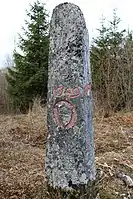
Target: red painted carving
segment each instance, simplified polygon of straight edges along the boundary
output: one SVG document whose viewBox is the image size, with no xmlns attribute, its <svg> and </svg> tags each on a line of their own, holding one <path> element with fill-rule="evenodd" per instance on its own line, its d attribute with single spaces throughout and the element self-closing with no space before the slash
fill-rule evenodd
<svg viewBox="0 0 133 199">
<path fill-rule="evenodd" d="M 62 96 L 63 90 L 64 87 L 62 86 L 58 86 L 57 88 L 53 90 L 53 93 L 54 97 L 58 97 Z"/>
<path fill-rule="evenodd" d="M 81 93 L 80 94 L 80 89 L 81 88 L 77 87 L 73 89 L 72 90 L 72 94 L 70 98 L 75 98 L 79 97 Z"/>
<path fill-rule="evenodd" d="M 72 90 L 71 88 L 67 88 L 65 92 L 65 94 L 67 98 L 71 98 Z"/>
<path fill-rule="evenodd" d="M 85 94 L 89 96 L 91 88 L 91 84 L 87 84 L 85 87 L 84 91 L 84 95 Z"/>
<path fill-rule="evenodd" d="M 59 86 L 53 90 L 53 96 L 54 98 L 59 97 L 65 96 L 67 99 L 73 99 L 78 97 L 82 95 L 80 94 L 89 96 L 91 88 L 91 84 L 87 84 L 83 90 L 81 94 L 81 89 L 80 87 L 70 88 L 66 88 L 63 86 Z"/>
<path fill-rule="evenodd" d="M 61 100 L 59 101 L 54 104 L 53 111 L 54 116 L 55 120 L 58 125 L 59 126 L 66 129 L 72 128 L 75 124 L 77 120 L 77 115 L 76 110 L 73 104 L 70 102 L 66 100 Z M 70 110 L 70 114 L 67 121 L 65 122 L 64 123 L 61 119 L 60 112 L 60 108 L 63 107 L 63 106 L 69 109 Z"/>
<path fill-rule="evenodd" d="M 55 100 L 57 98 L 55 97 L 60 97 L 64 96 L 66 98 L 56 102 L 53 107 L 53 113 L 55 120 L 58 125 L 59 126 L 66 129 L 72 128 L 75 124 L 77 120 L 77 115 L 75 107 L 72 103 L 67 100 L 72 99 L 73 99 L 78 97 L 82 95 L 84 96 L 85 95 L 89 96 L 91 88 L 91 84 L 87 84 L 81 94 L 81 89 L 80 87 L 70 88 L 64 88 L 63 86 L 59 86 L 55 89 L 53 91 L 53 96 Z M 68 114 L 62 112 L 66 109 L 67 112 L 68 110 Z"/>
</svg>

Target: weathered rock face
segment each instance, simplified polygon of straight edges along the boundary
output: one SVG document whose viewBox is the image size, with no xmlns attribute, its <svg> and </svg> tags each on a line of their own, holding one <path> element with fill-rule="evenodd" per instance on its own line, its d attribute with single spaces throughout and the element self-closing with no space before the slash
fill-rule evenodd
<svg viewBox="0 0 133 199">
<path fill-rule="evenodd" d="M 95 179 L 94 149 L 93 131 L 92 110 L 91 78 L 91 74 L 89 60 L 89 46 L 88 33 L 83 15 L 78 6 L 70 3 L 65 3 L 59 5 L 54 9 L 51 22 L 50 35 L 50 44 L 49 67 L 48 92 L 48 127 L 49 133 L 46 152 L 46 158 L 45 167 L 49 185 L 55 188 L 71 189 L 75 185 L 85 184 Z"/>
</svg>

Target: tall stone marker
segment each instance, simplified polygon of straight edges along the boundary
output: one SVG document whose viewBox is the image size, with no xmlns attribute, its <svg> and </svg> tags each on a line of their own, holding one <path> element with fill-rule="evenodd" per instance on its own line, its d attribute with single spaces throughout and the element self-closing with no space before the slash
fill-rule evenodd
<svg viewBox="0 0 133 199">
<path fill-rule="evenodd" d="M 92 108 L 91 78 L 90 64 L 89 59 L 89 44 L 88 33 L 83 15 L 79 7 L 70 3 L 64 3 L 59 5 L 54 9 L 51 21 L 50 34 L 49 74 L 48 81 L 48 128 L 49 134 L 47 143 L 45 168 L 46 172 L 48 185 L 50 192 L 55 190 L 59 193 L 58 198 L 71 198 L 70 196 L 74 191 L 74 197 L 81 198 L 95 198 L 93 193 L 89 193 L 89 188 L 95 180 L 94 148 Z M 55 198 L 54 193 L 52 198 Z"/>
</svg>

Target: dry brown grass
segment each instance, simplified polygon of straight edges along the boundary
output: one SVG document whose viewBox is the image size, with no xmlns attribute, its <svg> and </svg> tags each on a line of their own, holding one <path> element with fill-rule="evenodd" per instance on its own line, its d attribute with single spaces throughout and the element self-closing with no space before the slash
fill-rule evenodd
<svg viewBox="0 0 133 199">
<path fill-rule="evenodd" d="M 46 198 L 46 192 L 44 168 L 44 162 L 45 146 L 47 134 L 46 115 L 46 108 L 41 108 L 40 105 L 35 103 L 33 110 L 26 115 L 8 116 L 0 116 L 0 199 L 42 199 Z M 132 192 L 133 190 L 126 187 L 121 180 L 119 180 L 116 176 L 118 170 L 121 170 L 133 178 L 133 114 L 131 113 L 129 114 L 117 114 L 111 117 L 107 118 L 103 118 L 97 114 L 94 120 L 95 128 L 95 142 L 96 160 L 97 166 L 103 170 L 103 188 L 100 194 L 102 199 L 124 198 L 123 194 Z"/>
<path fill-rule="evenodd" d="M 96 162 L 97 166 L 102 169 L 103 173 L 103 185 L 102 183 L 103 188 L 101 192 L 101 198 L 112 199 L 119 198 L 117 199 L 122 198 L 126 199 L 127 198 L 132 199 L 133 197 L 133 188 L 128 188 L 121 180 L 117 178 L 117 175 L 119 171 L 123 171 L 126 175 L 128 175 L 133 178 L 133 113 L 124 114 L 120 113 L 112 116 L 108 118 L 104 118 L 96 116 L 94 120 L 95 128 L 95 142 Z"/>
<path fill-rule="evenodd" d="M 8 98 L 6 88 L 7 90 L 7 83 L 5 75 L 5 72 L 1 70 L 0 71 L 0 114 L 3 113 L 7 113 L 8 111 L 8 107 L 9 109 L 8 104 Z"/>
<path fill-rule="evenodd" d="M 47 133 L 46 116 L 46 109 L 42 109 L 41 107 L 36 110 L 35 106 L 33 112 L 29 111 L 28 115 L 8 116 L 0 116 L 0 169 L 1 167 L 0 176 L 0 199 L 19 199 L 17 198 L 26 199 L 34 198 L 39 199 L 44 198 L 45 193 L 44 172 L 44 151 Z"/>
</svg>

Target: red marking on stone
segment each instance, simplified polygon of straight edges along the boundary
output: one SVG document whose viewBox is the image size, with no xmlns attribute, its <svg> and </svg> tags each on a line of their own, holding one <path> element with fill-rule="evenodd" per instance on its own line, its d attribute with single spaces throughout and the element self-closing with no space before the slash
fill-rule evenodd
<svg viewBox="0 0 133 199">
<path fill-rule="evenodd" d="M 91 84 L 87 84 L 85 87 L 84 92 L 85 94 L 89 95 L 91 88 Z"/>
<path fill-rule="evenodd" d="M 67 88 L 65 93 L 68 98 L 72 97 L 71 96 L 72 90 L 71 88 Z"/>
<path fill-rule="evenodd" d="M 54 104 L 53 111 L 54 117 L 57 124 L 61 127 L 67 129 L 72 128 L 75 124 L 77 120 L 77 115 L 75 107 L 72 103 L 66 100 L 61 100 L 59 101 Z M 61 121 L 59 113 L 59 108 L 63 105 L 64 105 L 71 110 L 70 120 L 65 124 Z"/>
<path fill-rule="evenodd" d="M 62 86 L 58 86 L 57 88 L 53 90 L 54 97 L 58 97 L 62 96 L 63 90 L 64 87 Z"/>
<path fill-rule="evenodd" d="M 77 87 L 73 89 L 72 90 L 72 94 L 70 98 L 76 98 L 80 96 L 81 95 L 80 90 L 80 89 L 81 88 Z"/>
<path fill-rule="evenodd" d="M 59 115 L 58 110 L 59 109 L 54 107 L 54 111 L 52 112 L 54 112 L 54 116 L 57 123 L 58 124 L 60 124 Z"/>
<path fill-rule="evenodd" d="M 66 88 L 63 86 L 58 86 L 57 88 L 53 89 L 53 97 L 60 97 L 64 96 L 68 99 L 73 99 L 78 97 L 82 95 L 80 94 L 84 95 L 88 95 L 88 97 L 91 89 L 91 84 L 87 84 L 83 90 L 81 94 L 81 92 L 80 87 L 70 88 Z"/>
</svg>

